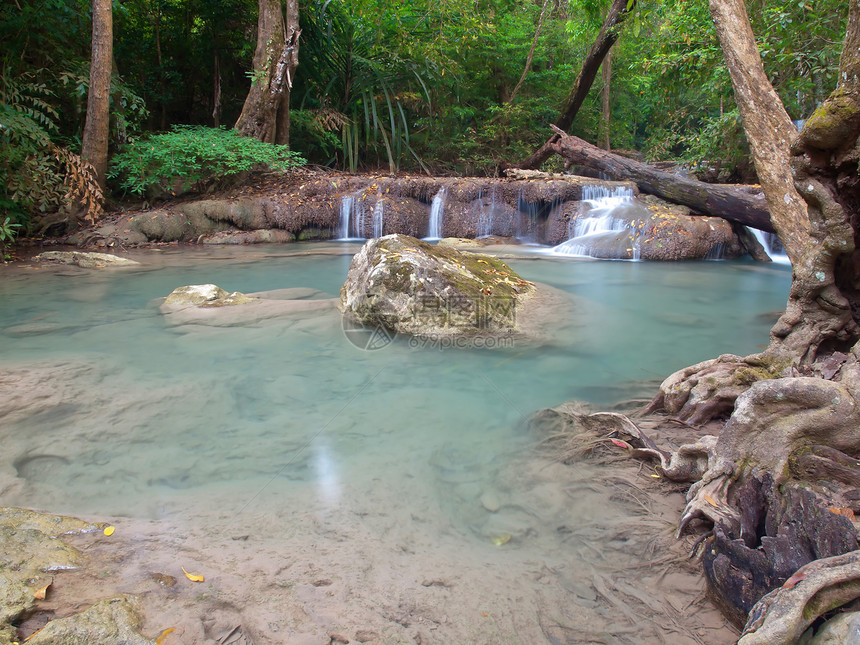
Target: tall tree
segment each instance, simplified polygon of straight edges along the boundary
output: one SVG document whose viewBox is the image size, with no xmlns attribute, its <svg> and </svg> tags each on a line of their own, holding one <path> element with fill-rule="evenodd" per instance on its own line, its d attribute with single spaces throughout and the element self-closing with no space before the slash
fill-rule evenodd
<svg viewBox="0 0 860 645">
<path fill-rule="evenodd" d="M 81 157 L 93 165 L 99 186 L 104 190 L 106 179 L 108 151 L 110 105 L 110 92 L 113 52 L 112 0 L 92 0 L 92 47 L 86 117 L 82 140 Z"/>
<path fill-rule="evenodd" d="M 235 128 L 243 135 L 253 137 L 266 142 L 284 144 L 289 143 L 289 98 L 295 71 L 298 65 L 298 55 L 300 30 L 299 23 L 298 0 L 286 0 L 286 17 L 280 0 L 259 0 L 259 9 L 257 43 L 253 61 L 253 76 L 251 86 Z"/>
<path fill-rule="evenodd" d="M 648 446 L 668 478 L 694 482 L 681 523 L 681 531 L 694 518 L 714 521 L 714 534 L 705 547 L 704 566 L 712 589 L 737 618 L 750 617 L 740 644 L 794 643 L 819 615 L 859 597 L 857 535 L 853 524 L 827 510 L 855 504 L 845 501 L 860 484 L 856 458 L 860 453 L 860 252 L 856 247 L 860 223 L 860 0 L 849 0 L 849 19 L 840 62 L 838 86 L 797 133 L 765 74 L 743 0 L 710 0 L 711 14 L 726 61 L 743 124 L 776 230 L 781 235 L 793 267 L 792 284 L 786 310 L 772 330 L 767 350 L 745 358 L 727 355 L 693 366 L 668 377 L 652 405 L 694 425 L 730 415 L 718 437 L 706 436 L 670 455 Z M 798 586 L 783 583 L 802 565 L 827 558 L 797 577 L 816 581 Z M 752 605 L 771 589 L 780 589 L 764 597 L 756 609 Z"/>
</svg>

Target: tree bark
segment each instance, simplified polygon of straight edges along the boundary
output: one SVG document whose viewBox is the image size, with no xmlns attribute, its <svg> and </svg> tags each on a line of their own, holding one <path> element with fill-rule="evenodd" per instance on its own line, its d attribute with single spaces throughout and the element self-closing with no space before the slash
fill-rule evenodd
<svg viewBox="0 0 860 645">
<path fill-rule="evenodd" d="M 598 36 L 585 59 L 561 114 L 555 126 L 566 132 L 570 127 L 589 91 L 604 59 L 618 38 L 621 25 L 629 13 L 635 7 L 635 0 L 628 5 L 629 0 L 613 0 Z M 545 144 L 531 156 L 517 166 L 523 169 L 536 169 L 552 155 L 551 141 Z"/>
<path fill-rule="evenodd" d="M 241 134 L 272 143 L 287 143 L 289 139 L 289 96 L 293 77 L 298 64 L 298 52 L 300 31 L 298 21 L 298 0 L 286 0 L 286 20 L 279 0 L 259 0 L 258 37 L 253 63 L 254 77 L 240 116 L 234 128 Z"/>
<path fill-rule="evenodd" d="M 770 352 L 789 356 L 803 364 L 814 362 L 820 346 L 848 350 L 858 337 L 857 317 L 843 291 L 844 286 L 855 294 L 858 275 L 856 263 L 842 262 L 846 270 L 837 282 L 836 262 L 854 255 L 855 234 L 845 206 L 848 191 L 838 183 L 839 150 L 853 147 L 860 133 L 860 117 L 833 119 L 833 106 L 847 97 L 855 115 L 859 115 L 857 72 L 860 38 L 857 27 L 858 0 L 851 0 L 849 22 L 841 63 L 839 87 L 810 119 L 811 127 L 799 137 L 764 71 L 743 0 L 710 0 L 711 13 L 731 77 L 736 99 L 761 185 L 769 203 L 773 224 L 783 243 L 794 268 L 792 285 L 786 311 L 772 331 Z M 854 176 L 857 168 L 856 155 L 853 159 Z"/>
<path fill-rule="evenodd" d="M 601 132 L 600 143 L 602 148 L 609 152 L 611 148 L 610 135 L 611 113 L 611 94 L 610 90 L 611 86 L 612 70 L 612 51 L 610 50 L 603 62 L 601 69 L 603 84 L 601 91 L 601 109 L 602 113 L 601 124 Z"/>
<path fill-rule="evenodd" d="M 767 205 L 762 198 L 741 191 L 728 186 L 709 184 L 658 170 L 648 165 L 603 150 L 576 137 L 558 133 L 550 148 L 571 163 L 599 170 L 616 180 L 635 181 L 642 192 L 655 195 L 662 199 L 687 206 L 699 213 L 720 217 L 769 232 L 773 232 Z"/>
<path fill-rule="evenodd" d="M 91 60 L 86 118 L 82 140 L 81 157 L 93 165 L 99 186 L 104 190 L 106 186 L 107 158 L 108 157 L 110 88 L 112 64 L 112 5 L 110 0 L 93 0 L 93 12 L 92 56 Z"/>
</svg>

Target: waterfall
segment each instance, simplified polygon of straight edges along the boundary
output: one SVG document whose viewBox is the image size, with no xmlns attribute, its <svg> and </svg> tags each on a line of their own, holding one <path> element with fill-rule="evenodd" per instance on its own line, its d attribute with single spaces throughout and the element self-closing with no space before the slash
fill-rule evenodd
<svg viewBox="0 0 860 645">
<path fill-rule="evenodd" d="M 444 208 L 447 191 L 447 187 L 442 187 L 434 197 L 432 201 L 429 222 L 429 229 L 427 237 L 423 238 L 426 240 L 437 240 L 442 239 Z"/>
<path fill-rule="evenodd" d="M 599 250 L 598 257 L 638 260 L 640 256 L 638 226 L 647 216 L 641 213 L 642 206 L 634 200 L 632 189 L 624 187 L 609 188 L 603 185 L 596 184 L 583 186 L 580 209 L 580 214 L 570 220 L 568 227 L 568 240 L 550 250 L 553 255 L 596 257 L 595 252 Z"/>
<path fill-rule="evenodd" d="M 364 232 L 365 222 L 364 203 L 360 196 L 361 191 L 351 195 L 342 197 L 341 201 L 338 234 L 338 240 L 350 240 L 367 239 Z"/>
<path fill-rule="evenodd" d="M 350 196 L 344 196 L 341 200 L 338 239 L 344 240 L 349 239 L 350 225 L 354 202 L 354 197 Z"/>
<path fill-rule="evenodd" d="M 522 242 L 533 244 L 537 242 L 536 237 L 540 205 L 526 201 L 525 189 L 521 189 L 517 202 L 517 208 L 520 215 L 516 218 L 515 233 L 515 237 Z"/>
<path fill-rule="evenodd" d="M 496 207 L 496 191 L 494 186 L 491 192 L 491 202 L 488 208 L 483 201 L 483 189 L 478 196 L 478 200 L 480 203 L 480 214 L 476 226 L 475 238 L 487 237 L 493 234 L 494 219 Z"/>
<path fill-rule="evenodd" d="M 774 263 L 785 264 L 791 264 L 780 239 L 776 234 L 766 232 L 753 228 L 749 228 L 758 241 Z"/>
<path fill-rule="evenodd" d="M 382 237 L 383 233 L 383 223 L 384 203 L 380 198 L 375 205 L 373 210 L 372 229 L 372 237 L 377 238 Z"/>
</svg>

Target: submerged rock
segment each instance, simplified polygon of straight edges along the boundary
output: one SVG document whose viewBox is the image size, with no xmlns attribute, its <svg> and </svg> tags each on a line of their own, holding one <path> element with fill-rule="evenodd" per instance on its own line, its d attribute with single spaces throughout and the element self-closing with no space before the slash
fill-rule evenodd
<svg viewBox="0 0 860 645">
<path fill-rule="evenodd" d="M 74 518 L 49 514 L 18 508 L 0 508 L 0 645 L 20 642 L 15 624 L 37 609 L 35 592 L 49 584 L 58 571 L 73 569 L 86 565 L 85 555 L 62 541 L 64 535 L 99 532 L 107 525 L 90 523 Z M 77 645 L 83 643 L 98 645 L 114 645 L 121 642 L 130 645 L 142 645 L 152 643 L 137 632 L 141 624 L 135 597 L 126 596 L 99 602 L 81 613 L 50 621 L 42 630 L 32 635 L 26 642 L 38 645 Z"/>
<path fill-rule="evenodd" d="M 464 252 L 448 247 L 434 246 L 415 238 L 394 234 L 367 242 L 352 260 L 346 281 L 341 290 L 341 302 L 344 313 L 359 323 L 369 326 L 381 325 L 387 329 L 407 334 L 448 336 L 488 334 L 510 334 L 518 331 L 517 308 L 535 294 L 535 286 L 517 275 L 507 264 L 491 256 Z"/>
<path fill-rule="evenodd" d="M 74 265 L 84 268 L 102 268 L 110 266 L 130 266 L 139 265 L 140 263 L 136 261 L 109 254 L 90 252 L 71 252 L 49 251 L 35 256 L 32 260 Z"/>
<path fill-rule="evenodd" d="M 45 627 L 31 637 L 27 642 L 31 645 L 79 645 L 83 643 L 90 645 L 151 645 L 153 641 L 137 633 L 141 626 L 141 620 L 138 613 L 138 600 L 132 596 L 123 596 L 98 602 L 83 612 L 49 622 Z"/>
<path fill-rule="evenodd" d="M 282 289 L 248 294 L 237 292 L 230 293 L 213 284 L 178 287 L 158 306 L 168 323 L 175 326 L 200 325 L 215 327 L 245 326 L 256 324 L 268 319 L 296 320 L 303 318 L 329 315 L 336 312 L 334 298 L 315 289 L 301 288 Z"/>
</svg>

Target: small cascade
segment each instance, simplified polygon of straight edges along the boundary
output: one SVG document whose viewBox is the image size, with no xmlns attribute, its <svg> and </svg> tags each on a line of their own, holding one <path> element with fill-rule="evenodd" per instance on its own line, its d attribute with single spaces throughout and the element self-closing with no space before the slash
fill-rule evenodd
<svg viewBox="0 0 860 645">
<path fill-rule="evenodd" d="M 638 260 L 640 256 L 639 240 L 637 222 L 643 222 L 646 215 L 641 213 L 642 206 L 634 200 L 632 189 L 624 187 L 611 188 L 598 184 L 583 186 L 580 213 L 568 223 L 568 240 L 551 249 L 550 254 L 566 256 L 595 257 Z"/>
<path fill-rule="evenodd" d="M 342 240 L 349 239 L 350 225 L 355 198 L 351 196 L 345 196 L 341 198 L 340 217 L 338 235 L 338 239 Z"/>
<path fill-rule="evenodd" d="M 442 187 L 434 197 L 432 201 L 429 222 L 429 229 L 427 237 L 423 238 L 426 240 L 438 240 L 442 238 L 444 209 L 447 192 L 447 187 Z"/>
<path fill-rule="evenodd" d="M 515 236 L 518 240 L 527 244 L 534 244 L 538 242 L 537 230 L 539 221 L 540 204 L 528 202 L 525 195 L 525 191 L 521 188 L 517 203 L 517 208 L 520 214 L 516 219 Z"/>
<path fill-rule="evenodd" d="M 383 233 L 383 223 L 384 203 L 380 198 L 375 205 L 373 210 L 372 229 L 372 237 L 377 238 L 382 237 Z"/>
<path fill-rule="evenodd" d="M 783 264 L 790 264 L 790 261 L 785 251 L 783 244 L 776 234 L 762 231 L 751 227 L 750 230 L 764 249 L 774 263 Z"/>
<path fill-rule="evenodd" d="M 338 240 L 355 240 L 366 239 L 365 231 L 365 222 L 364 203 L 360 196 L 362 191 L 360 191 L 352 195 L 342 197 L 341 202 L 338 235 Z"/>
<path fill-rule="evenodd" d="M 496 191 L 494 187 L 491 193 L 491 199 L 489 207 L 484 203 L 483 196 L 483 191 L 479 192 L 478 199 L 481 205 L 480 212 L 476 226 L 475 238 L 487 237 L 493 234 L 494 221 L 496 208 Z"/>
<path fill-rule="evenodd" d="M 708 251 L 703 260 L 723 260 L 725 257 L 726 247 L 726 243 L 717 243 Z"/>
</svg>

